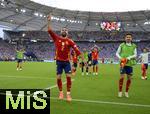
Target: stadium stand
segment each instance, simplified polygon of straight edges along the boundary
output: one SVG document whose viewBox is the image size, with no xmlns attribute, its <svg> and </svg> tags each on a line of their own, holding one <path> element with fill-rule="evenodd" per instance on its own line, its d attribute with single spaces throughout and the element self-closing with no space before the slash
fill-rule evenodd
<svg viewBox="0 0 150 114">
<path fill-rule="evenodd" d="M 15 56 L 15 46 L 16 48 L 18 44 L 22 44 L 27 52 L 26 55 L 33 55 L 30 57 L 37 58 L 40 60 L 53 60 L 55 55 L 53 42 L 52 42 L 50 37 L 49 37 L 47 32 L 41 31 L 23 31 L 19 32 L 5 31 L 5 32 L 10 39 L 10 42 L 1 40 L 0 43 L 0 50 L 1 60 L 14 60 Z M 123 42 L 123 36 L 128 32 L 108 32 L 110 33 L 102 32 L 82 32 L 82 33 L 79 38 L 79 35 L 81 32 L 74 31 L 76 32 L 72 31 L 69 34 L 77 43 L 81 51 L 84 47 L 85 48 L 89 49 L 96 44 L 97 45 L 100 47 L 101 47 L 100 58 L 104 58 L 107 59 L 113 58 L 116 62 L 117 60 L 115 54 L 120 42 Z M 150 33 L 136 32 L 132 32 L 134 40 L 138 47 L 138 54 L 142 52 L 141 51 L 144 47 L 145 46 L 150 48 L 150 44 L 148 42 L 150 38 Z M 56 33 L 59 34 L 58 30 Z M 21 35 L 24 34 L 25 34 L 25 36 Z"/>
</svg>

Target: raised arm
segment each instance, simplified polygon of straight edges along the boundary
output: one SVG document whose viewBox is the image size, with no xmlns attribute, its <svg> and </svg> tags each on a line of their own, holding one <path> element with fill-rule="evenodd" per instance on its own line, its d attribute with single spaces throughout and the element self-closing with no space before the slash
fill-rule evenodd
<svg viewBox="0 0 150 114">
<path fill-rule="evenodd" d="M 48 27 L 48 32 L 50 36 L 51 36 L 54 41 L 55 42 L 58 37 L 58 35 L 52 31 L 51 24 L 51 15 L 49 15 L 47 19 L 48 25 L 47 23 Z"/>
<path fill-rule="evenodd" d="M 94 47 L 96 47 L 98 50 L 99 52 L 101 49 L 101 47 L 100 47 L 95 44 Z"/>
<path fill-rule="evenodd" d="M 23 48 L 22 51 L 24 53 L 26 53 L 25 48 Z"/>
<path fill-rule="evenodd" d="M 15 51 L 18 52 L 17 48 L 15 46 Z"/>
<path fill-rule="evenodd" d="M 91 49 L 92 51 L 95 47 L 96 48 L 98 49 L 98 53 L 99 52 L 103 49 L 100 47 L 95 44 Z"/>
</svg>

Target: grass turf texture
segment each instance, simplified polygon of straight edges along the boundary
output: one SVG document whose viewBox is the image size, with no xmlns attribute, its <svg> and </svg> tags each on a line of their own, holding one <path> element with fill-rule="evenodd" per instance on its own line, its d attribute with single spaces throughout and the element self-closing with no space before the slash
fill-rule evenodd
<svg viewBox="0 0 150 114">
<path fill-rule="evenodd" d="M 66 102 L 65 100 L 61 101 L 56 99 L 58 96 L 58 89 L 54 87 L 51 91 L 51 95 L 54 99 L 51 99 L 51 114 L 128 114 L 135 114 L 133 113 L 140 114 L 149 114 L 150 112 L 150 79 L 146 80 L 141 80 L 141 76 L 140 65 L 138 65 L 134 66 L 134 74 L 133 76 L 131 88 L 130 87 L 129 93 L 130 97 L 128 98 L 122 97 L 124 98 L 119 98 L 117 97 L 118 89 L 119 69 L 119 65 L 105 64 L 100 64 L 99 69 L 99 76 L 81 76 L 81 74 L 79 68 L 75 77 L 73 77 L 74 79 L 72 87 L 72 98 L 75 99 L 94 101 L 98 101 L 98 102 L 99 103 L 94 102 L 90 103 L 88 102 L 78 101 L 74 101 L 74 100 L 70 103 Z M 23 71 L 16 71 L 16 63 L 14 62 L 0 62 L 0 88 L 16 88 L 20 89 L 27 88 L 27 89 L 32 88 L 38 88 L 42 89 L 53 86 L 56 84 L 55 76 L 55 70 L 56 68 L 55 63 L 46 63 L 28 62 L 24 63 Z M 122 103 L 133 104 L 148 105 L 149 107 L 122 105 L 116 104 L 118 105 L 112 104 L 111 103 L 113 102 Z M 110 103 L 106 104 L 104 103 L 100 103 L 99 101 L 109 102 L 112 102 Z M 65 82 L 65 77 L 63 74 L 63 82 Z M 66 88 L 66 85 L 63 86 L 64 92 Z M 126 83 L 124 81 L 124 91 L 125 89 L 125 85 Z M 149 74 L 150 74 L 150 69 L 148 70 Z"/>
</svg>

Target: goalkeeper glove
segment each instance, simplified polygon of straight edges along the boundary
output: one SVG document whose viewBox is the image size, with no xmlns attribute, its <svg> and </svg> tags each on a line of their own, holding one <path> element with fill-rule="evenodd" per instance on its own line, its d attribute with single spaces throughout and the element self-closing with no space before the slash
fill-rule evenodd
<svg viewBox="0 0 150 114">
<path fill-rule="evenodd" d="M 120 64 L 121 68 L 122 68 L 126 65 L 127 61 L 127 59 L 126 58 L 122 58 Z"/>
</svg>

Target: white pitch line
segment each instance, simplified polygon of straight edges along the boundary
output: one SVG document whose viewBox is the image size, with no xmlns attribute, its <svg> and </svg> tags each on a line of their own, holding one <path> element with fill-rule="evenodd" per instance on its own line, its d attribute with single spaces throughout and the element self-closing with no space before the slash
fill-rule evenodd
<svg viewBox="0 0 150 114">
<path fill-rule="evenodd" d="M 47 88 L 46 89 L 46 90 L 56 88 L 57 87 L 57 83 L 56 85 L 51 86 Z M 64 85 L 68 82 L 63 82 L 62 85 Z"/>
<path fill-rule="evenodd" d="M 127 106 L 140 107 L 150 108 L 150 105 L 138 104 L 127 103 L 115 102 L 101 101 L 90 100 L 78 99 L 73 99 L 71 100 L 77 102 L 90 103 L 103 104 L 117 105 Z M 58 98 L 54 97 L 50 97 L 50 99 L 59 100 Z M 66 100 L 65 98 L 64 100 Z"/>
<path fill-rule="evenodd" d="M 49 90 L 56 88 L 57 87 L 57 83 L 56 85 L 51 86 L 44 89 L 42 89 L 33 93 L 30 94 L 30 96 L 35 95 L 33 94 L 38 94 L 42 91 L 48 90 L 51 89 Z M 12 96 L 13 95 L 18 96 L 18 94 L 6 94 Z M 65 85 L 67 82 L 66 81 L 61 84 Z M 1 95 L 5 95 L 5 93 L 0 93 Z M 70 80 L 73 82 L 75 79 Z M 27 96 L 25 95 L 19 95 L 22 96 Z"/>
<path fill-rule="evenodd" d="M 53 79 L 57 79 L 55 78 L 42 78 L 38 77 L 26 76 L 28 77 L 22 76 L 16 76 L 4 75 L 0 75 L 0 78 L 15 78 L 28 79 L 46 79 L 44 80 Z"/>
</svg>

